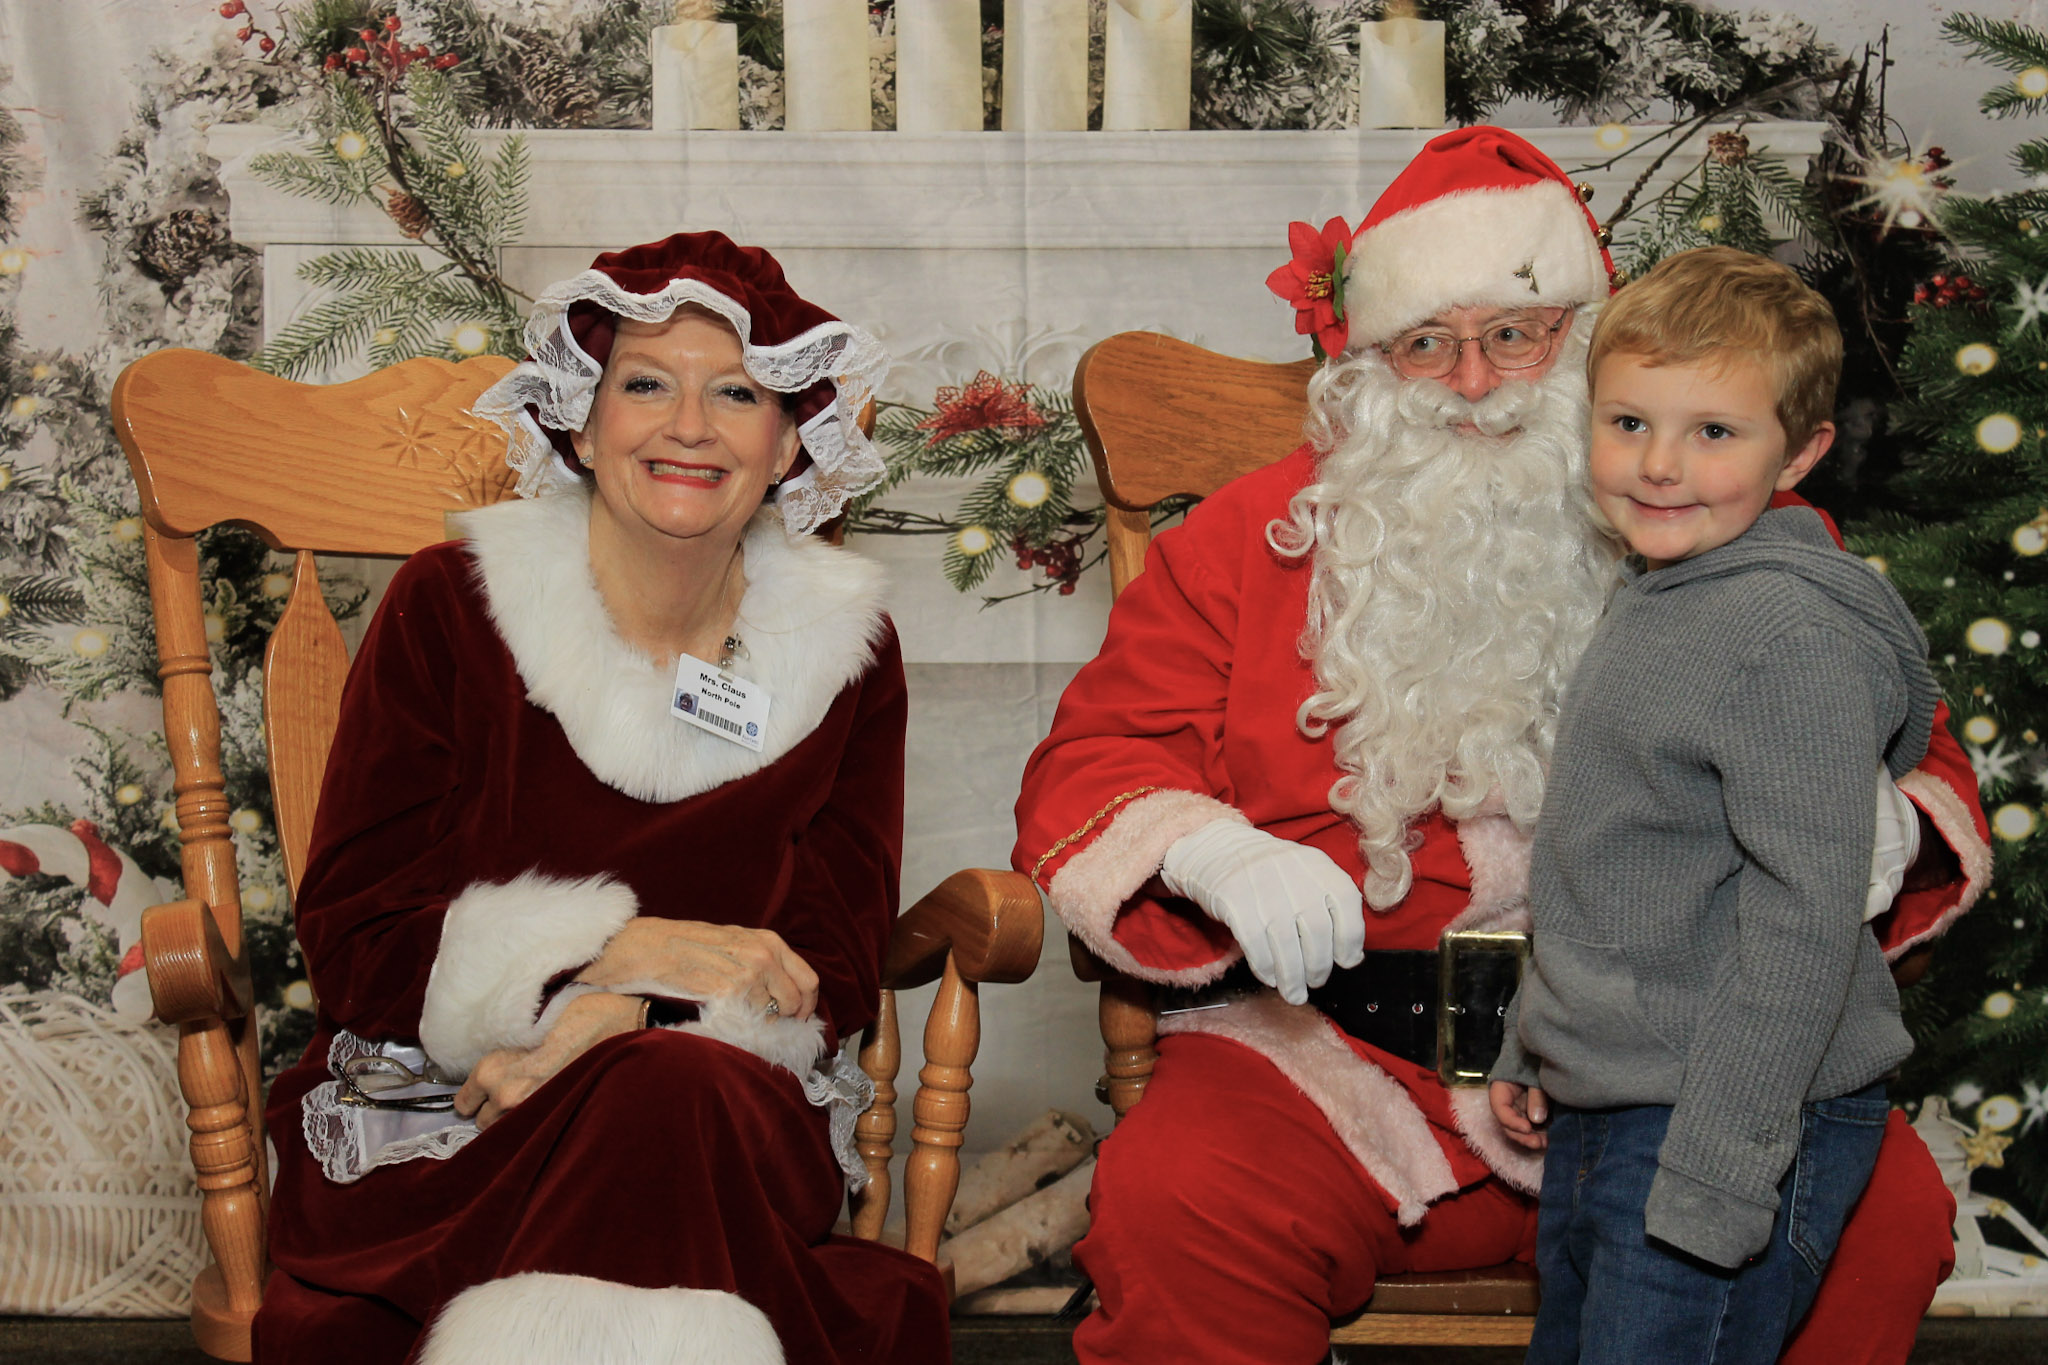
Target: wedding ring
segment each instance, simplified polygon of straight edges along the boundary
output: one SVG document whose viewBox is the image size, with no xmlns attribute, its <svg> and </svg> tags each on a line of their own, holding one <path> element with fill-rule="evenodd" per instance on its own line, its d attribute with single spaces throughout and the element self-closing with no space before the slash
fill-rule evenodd
<svg viewBox="0 0 2048 1365">
<path fill-rule="evenodd" d="M 779 1003 L 771 996 L 766 1004 L 764 1012 L 767 1017 L 776 1017 L 780 1015 Z"/>
</svg>

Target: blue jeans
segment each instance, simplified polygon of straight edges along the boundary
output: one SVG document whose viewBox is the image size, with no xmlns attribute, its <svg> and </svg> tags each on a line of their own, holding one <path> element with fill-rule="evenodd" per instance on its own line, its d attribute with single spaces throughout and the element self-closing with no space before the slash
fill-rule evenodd
<svg viewBox="0 0 2048 1365">
<path fill-rule="evenodd" d="M 1543 1297 L 1526 1360 L 1531 1365 L 1578 1361 L 1591 1365 L 1734 1365 L 1737 1361 L 1770 1365 L 1810 1307 L 1843 1226 L 1868 1181 L 1883 1135 L 1888 1106 L 1881 1082 L 1850 1095 L 1804 1105 L 1795 1163 L 1778 1187 L 1780 1206 L 1767 1248 L 1735 1271 L 1723 1270 L 1647 1237 L 1644 1211 L 1672 1110 L 1664 1105 L 1581 1111 L 1554 1102 L 1540 1199 L 1537 1255 Z"/>
</svg>

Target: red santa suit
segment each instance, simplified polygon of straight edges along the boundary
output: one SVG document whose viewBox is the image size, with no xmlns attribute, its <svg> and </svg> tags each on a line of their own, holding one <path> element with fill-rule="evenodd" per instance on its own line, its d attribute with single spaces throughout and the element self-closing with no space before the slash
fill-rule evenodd
<svg viewBox="0 0 2048 1365">
<path fill-rule="evenodd" d="M 1082 1360 L 1315 1361 L 1327 1347 L 1328 1319 L 1362 1305 L 1378 1273 L 1492 1265 L 1526 1250 L 1541 1159 L 1507 1142 L 1488 1113 L 1484 1088 L 1446 1090 L 1433 1070 L 1344 1035 L 1313 1006 L 1287 1006 L 1270 990 L 1219 1008 L 1163 1016 L 1159 1061 L 1146 1096 L 1105 1145 L 1096 1179 L 1092 1231 L 1077 1252 L 1103 1303 L 1075 1338 Z M 1226 928 L 1156 880 L 1168 846 L 1211 821 L 1233 819 L 1320 850 L 1355 879 L 1365 875 L 1356 829 L 1328 803 L 1339 774 L 1328 734 L 1311 740 L 1296 725 L 1297 708 L 1316 686 L 1300 647 L 1311 562 L 1275 553 L 1265 532 L 1313 474 L 1307 447 L 1218 491 L 1152 544 L 1143 573 L 1117 599 L 1102 652 L 1076 676 L 1023 779 L 1014 864 L 1035 877 L 1070 932 L 1111 965 L 1136 978 L 1185 988 L 1216 980 L 1242 955 Z M 1862 1359 L 1850 1336 L 1898 1338 L 1902 1262 L 1925 1281 L 1947 1249 L 1947 1195 L 1925 1152 L 1896 1150 L 1913 1135 L 1897 1124 L 1864 1203 L 1877 1227 L 1859 1210 L 1827 1281 L 1859 1287 L 1846 1297 L 1825 1291 L 1806 1336 L 1827 1335 L 1825 1359 Z M 1412 889 L 1393 907 L 1368 915 L 1366 949 L 1433 949 L 1446 928 L 1492 922 L 1526 889 L 1527 842 L 1502 815 L 1451 822 L 1435 811 L 1416 821 Z M 1954 851 L 1963 873 L 1949 885 L 1902 895 L 1876 927 L 1892 955 L 1935 936 L 1976 898 L 1990 873 L 1986 831 L 1968 763 L 1940 725 L 1926 762 L 1900 783 Z M 1913 1257 L 1899 1251 L 1899 1236 L 1918 1238 Z"/>
<path fill-rule="evenodd" d="M 580 1315 L 634 1314 L 657 1341 L 695 1343 L 707 1360 L 948 1361 L 942 1284 L 932 1267 L 893 1249 L 830 1236 L 844 1197 L 851 1118 L 865 1102 L 857 1078 L 813 1070 L 874 1016 L 881 960 L 897 902 L 906 696 L 900 654 L 873 564 L 813 540 L 791 541 L 771 512 L 756 518 L 745 539 L 744 656 L 732 666 L 773 698 L 760 753 L 668 717 L 671 677 L 616 636 L 589 573 L 588 495 L 573 489 L 468 515 L 465 541 L 420 552 L 394 578 L 349 678 L 298 907 L 298 931 L 320 1007 L 313 1046 L 272 1088 L 267 1114 L 279 1161 L 270 1219 L 274 1270 L 254 1329 L 258 1361 L 398 1362 L 449 1303 L 472 1320 L 519 1309 L 564 1324 L 562 1341 L 531 1343 L 547 1359 L 587 1358 L 571 1334 Z M 415 1043 L 458 1074 L 494 1048 L 533 1046 L 547 1030 L 543 994 L 636 914 L 774 929 L 819 975 L 817 1019 L 799 1022 L 709 1006 L 699 1023 L 614 1037 L 592 1048 L 483 1132 L 460 1124 L 375 1148 L 336 1099 L 330 1061 L 353 1048 Z"/>
</svg>

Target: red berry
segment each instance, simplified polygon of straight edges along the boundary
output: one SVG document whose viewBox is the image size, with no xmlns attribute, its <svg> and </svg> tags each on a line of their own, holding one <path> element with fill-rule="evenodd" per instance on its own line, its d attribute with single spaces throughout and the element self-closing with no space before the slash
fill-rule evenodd
<svg viewBox="0 0 2048 1365">
<path fill-rule="evenodd" d="M 402 22 L 398 15 L 394 14 L 386 18 L 384 25 L 387 32 L 396 33 L 402 28 Z"/>
<path fill-rule="evenodd" d="M 253 34 L 253 28 L 249 26 L 245 26 L 237 31 L 238 40 L 246 42 L 250 39 Z"/>
<path fill-rule="evenodd" d="M 219 6 L 219 13 L 224 18 L 234 18 L 246 12 L 246 6 L 242 0 L 227 0 Z"/>
<path fill-rule="evenodd" d="M 363 43 L 367 44 L 377 41 L 378 35 L 375 30 L 367 28 L 359 31 L 359 38 Z"/>
<path fill-rule="evenodd" d="M 270 37 L 266 35 L 260 38 L 258 44 L 260 51 L 265 54 L 269 54 L 274 50 L 276 45 L 274 40 Z"/>
<path fill-rule="evenodd" d="M 462 58 L 457 54 L 451 52 L 440 55 L 433 60 L 432 65 L 436 70 L 448 70 L 458 65 Z"/>
<path fill-rule="evenodd" d="M 341 68 L 343 64 L 342 58 L 337 54 L 330 54 L 323 60 L 323 70 L 332 71 Z"/>
<path fill-rule="evenodd" d="M 360 46 L 351 46 L 345 50 L 344 55 L 349 63 L 361 63 L 367 59 L 368 53 Z"/>
<path fill-rule="evenodd" d="M 1077 585 L 1074 581 L 1061 582 L 1059 590 L 1059 594 L 1063 596 L 1072 595 L 1076 589 Z"/>
</svg>

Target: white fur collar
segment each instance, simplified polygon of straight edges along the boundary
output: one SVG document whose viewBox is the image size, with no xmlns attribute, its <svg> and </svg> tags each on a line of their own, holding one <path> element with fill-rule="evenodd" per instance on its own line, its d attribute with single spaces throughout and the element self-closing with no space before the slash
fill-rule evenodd
<svg viewBox="0 0 2048 1365">
<path fill-rule="evenodd" d="M 882 569 L 862 556 L 809 537 L 791 541 L 773 510 L 757 514 L 744 536 L 745 589 L 736 624 L 747 654 L 730 671 L 764 686 L 771 699 L 763 750 L 758 754 L 669 716 L 674 674 L 619 638 L 602 603 L 588 562 L 590 494 L 579 487 L 528 499 L 514 499 L 451 518 L 474 560 L 493 623 L 508 646 L 531 701 L 557 718 L 579 758 L 603 783 L 643 801 L 666 802 L 686 798 L 767 767 L 815 729 L 841 690 L 868 668 L 884 630 Z"/>
</svg>

